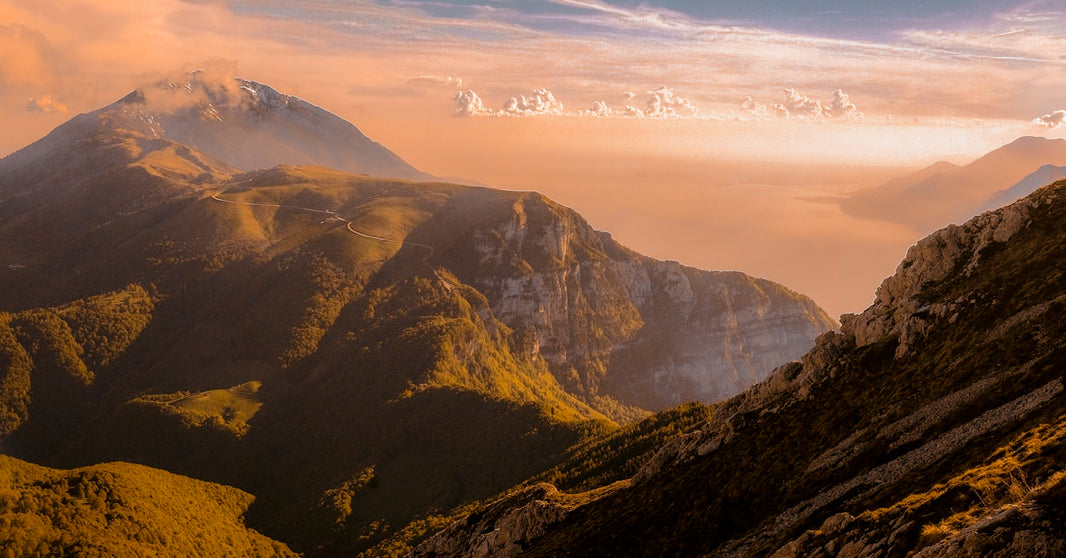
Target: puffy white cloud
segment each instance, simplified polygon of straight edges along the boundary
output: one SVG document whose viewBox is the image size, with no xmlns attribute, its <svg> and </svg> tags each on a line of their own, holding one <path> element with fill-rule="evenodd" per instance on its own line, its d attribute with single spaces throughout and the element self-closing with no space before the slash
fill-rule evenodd
<svg viewBox="0 0 1066 558">
<path fill-rule="evenodd" d="M 740 103 L 740 108 L 744 111 L 755 116 L 764 118 L 769 116 L 770 110 L 767 106 L 758 102 L 752 97 L 752 96 L 748 96 Z"/>
<path fill-rule="evenodd" d="M 510 98 L 506 101 L 501 109 L 495 110 L 486 107 L 481 98 L 472 90 L 460 90 L 454 97 L 456 105 L 456 114 L 462 116 L 529 116 L 552 115 L 566 115 L 563 104 L 557 99 L 551 91 L 543 88 L 533 89 L 529 96 L 522 95 Z M 581 115 L 590 114 L 590 111 L 583 111 L 576 114 Z M 604 104 L 603 108 L 609 112 L 609 108 Z"/>
<path fill-rule="evenodd" d="M 793 88 L 784 89 L 785 101 L 783 105 L 788 111 L 789 117 L 796 116 L 802 118 L 819 119 L 825 116 L 826 114 L 820 101 L 811 98 L 799 92 Z"/>
<path fill-rule="evenodd" d="M 472 90 L 460 90 L 455 96 L 456 110 L 456 114 L 462 116 L 471 116 L 491 114 L 492 112 L 484 107 L 483 103 L 479 96 Z"/>
<path fill-rule="evenodd" d="M 647 92 L 648 96 L 644 117 L 661 118 L 679 116 L 695 116 L 700 110 L 687 99 L 678 95 L 664 85 L 656 89 Z"/>
<path fill-rule="evenodd" d="M 610 116 L 626 118 L 685 118 L 696 117 L 700 110 L 688 99 L 678 95 L 666 85 L 657 88 L 646 92 L 648 96 L 644 108 L 638 108 L 628 103 L 636 98 L 636 94 L 629 91 L 623 92 L 623 99 L 625 103 L 622 108 L 614 109 L 607 107 L 605 102 L 599 101 L 593 108 L 602 103 L 605 110 L 600 116 Z"/>
<path fill-rule="evenodd" d="M 501 112 L 503 115 L 525 116 L 550 115 L 565 115 L 564 105 L 557 100 L 552 92 L 543 88 L 533 89 L 529 97 L 524 96 L 512 97 L 505 103 Z"/>
<path fill-rule="evenodd" d="M 826 114 L 832 118 L 850 118 L 861 117 L 861 113 L 858 110 L 855 104 L 850 101 L 850 96 L 841 89 L 837 89 L 832 93 L 833 99 L 825 109 Z"/>
<path fill-rule="evenodd" d="M 679 95 L 665 85 L 646 92 L 648 96 L 644 108 L 639 108 L 628 103 L 637 96 L 628 91 L 623 94 L 625 104 L 620 108 L 611 107 L 605 100 L 597 100 L 586 110 L 567 111 L 561 101 L 549 90 L 545 88 L 534 89 L 530 94 L 511 97 L 497 110 L 486 108 L 485 104 L 473 90 L 460 90 L 454 98 L 456 105 L 456 114 L 463 116 L 541 116 L 546 115 L 580 117 L 613 118 L 696 118 L 700 117 L 698 108 L 688 99 Z"/>
<path fill-rule="evenodd" d="M 784 93 L 784 102 L 767 105 L 759 102 L 751 96 L 746 97 L 739 107 L 745 112 L 758 118 L 766 118 L 773 116 L 783 119 L 797 118 L 803 120 L 818 121 L 836 119 L 853 119 L 862 118 L 862 114 L 851 100 L 849 95 L 841 89 L 833 91 L 831 100 L 824 103 L 808 96 L 792 88 L 785 88 Z"/>
<path fill-rule="evenodd" d="M 586 116 L 599 117 L 611 117 L 614 111 L 608 106 L 606 102 L 602 100 L 599 100 L 594 102 L 590 108 L 581 113 Z"/>
<path fill-rule="evenodd" d="M 740 103 L 740 107 L 743 111 L 760 119 L 766 119 L 772 117 L 776 117 L 782 119 L 788 119 L 790 115 L 789 110 L 784 104 L 778 103 L 771 105 L 767 105 L 760 103 L 750 96 Z"/>
<path fill-rule="evenodd" d="M 1062 109 L 1060 110 L 1056 110 L 1037 118 L 1033 120 L 1033 123 L 1039 126 L 1050 128 L 1055 128 L 1064 124 L 1066 124 L 1066 109 Z"/>
<path fill-rule="evenodd" d="M 65 104 L 55 100 L 50 94 L 46 94 L 40 97 L 30 99 L 25 108 L 28 112 L 51 113 L 67 113 L 68 108 Z"/>
</svg>

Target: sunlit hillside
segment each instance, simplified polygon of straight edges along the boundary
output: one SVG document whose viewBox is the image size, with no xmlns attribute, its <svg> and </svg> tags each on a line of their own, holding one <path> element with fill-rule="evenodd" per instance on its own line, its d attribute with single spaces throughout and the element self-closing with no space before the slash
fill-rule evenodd
<svg viewBox="0 0 1066 558">
<path fill-rule="evenodd" d="M 297 556 L 286 545 L 268 538 L 244 525 L 243 515 L 254 497 L 237 489 L 191 479 L 163 471 L 129 463 L 109 463 L 71 470 L 49 469 L 0 454 L 0 545 L 5 556 L 103 555 L 108 556 Z"/>
</svg>

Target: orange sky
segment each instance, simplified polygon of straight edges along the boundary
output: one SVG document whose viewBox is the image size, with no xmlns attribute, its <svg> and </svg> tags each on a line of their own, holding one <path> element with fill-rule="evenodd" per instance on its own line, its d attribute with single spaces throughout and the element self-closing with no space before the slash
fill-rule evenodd
<svg viewBox="0 0 1066 558">
<path fill-rule="evenodd" d="M 582 212 L 594 225 L 641 252 L 708 269 L 737 269 L 776 280 L 814 297 L 833 314 L 862 310 L 917 236 L 904 228 L 847 217 L 825 199 L 946 157 L 964 161 L 1025 134 L 1061 137 L 1066 128 L 1037 125 L 1032 120 L 1066 107 L 1066 41 L 1061 14 L 1016 9 L 989 15 L 971 28 L 909 28 L 885 37 L 857 39 L 700 21 L 677 13 L 625 10 L 594 0 L 545 2 L 567 6 L 569 21 L 475 15 L 464 17 L 433 14 L 415 3 L 327 0 L 242 2 L 159 0 L 148 2 L 66 0 L 58 3 L 0 0 L 0 156 L 30 143 L 75 114 L 99 108 L 148 81 L 205 65 L 267 83 L 338 113 L 422 170 L 444 176 L 459 176 L 506 188 L 537 189 Z M 477 115 L 457 115 L 456 94 L 472 91 L 483 104 Z M 549 89 L 556 104 L 543 104 L 537 88 Z"/>
</svg>

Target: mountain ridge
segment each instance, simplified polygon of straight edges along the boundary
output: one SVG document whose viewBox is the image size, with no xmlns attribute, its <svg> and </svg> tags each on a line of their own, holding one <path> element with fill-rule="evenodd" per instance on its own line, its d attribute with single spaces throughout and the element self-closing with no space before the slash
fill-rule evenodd
<svg viewBox="0 0 1066 558">
<path fill-rule="evenodd" d="M 926 235 L 948 222 L 960 223 L 985 210 L 997 207 L 1002 204 L 991 205 L 997 193 L 1014 185 L 1045 164 L 1066 165 L 1066 140 L 1029 136 L 1023 136 L 980 157 L 967 165 L 958 166 L 942 162 L 876 187 L 855 192 L 840 201 L 841 210 L 856 217 L 904 224 Z"/>
<path fill-rule="evenodd" d="M 322 167 L 285 165 L 244 172 L 193 147 L 160 136 L 154 120 L 138 99 L 75 119 L 0 165 L 0 287 L 10 295 L 0 301 L 0 354 L 8 364 L 0 383 L 1 448 L 45 465 L 69 467 L 121 459 L 239 488 L 257 496 L 247 515 L 249 524 L 305 553 L 327 554 L 366 550 L 417 517 L 490 496 L 557 463 L 572 445 L 682 400 L 733 394 L 808 348 L 818 334 L 836 325 L 813 301 L 770 282 L 735 273 L 706 272 L 640 256 L 590 226 L 581 216 L 539 194 L 370 177 Z M 710 376 L 705 389 L 680 380 Z"/>
<path fill-rule="evenodd" d="M 198 554 L 226 554 L 239 552 L 258 555 L 297 556 L 289 548 L 246 527 L 243 523 L 243 513 L 252 500 L 251 495 L 238 490 L 128 463 L 106 463 L 76 470 L 62 471 L 34 465 L 0 454 L 0 477 L 4 482 L 0 500 L 4 522 L 0 529 L 0 542 L 6 550 L 19 555 L 105 554 L 111 555 Z"/>
<path fill-rule="evenodd" d="M 1045 164 L 1015 184 L 1008 188 L 995 193 L 983 207 L 983 211 L 989 211 L 1014 202 L 1032 193 L 1036 190 L 1045 185 L 1066 177 L 1066 166 L 1057 166 L 1050 164 Z"/>
</svg>

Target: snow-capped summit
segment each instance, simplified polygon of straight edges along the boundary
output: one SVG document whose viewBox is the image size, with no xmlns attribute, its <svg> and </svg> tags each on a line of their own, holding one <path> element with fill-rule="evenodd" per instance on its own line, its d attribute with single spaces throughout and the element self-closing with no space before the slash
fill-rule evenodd
<svg viewBox="0 0 1066 558">
<path fill-rule="evenodd" d="M 7 162 L 33 159 L 52 149 L 64 149 L 109 130 L 125 130 L 151 138 L 173 140 L 238 169 L 247 171 L 281 165 L 317 165 L 378 177 L 433 181 L 433 176 L 416 169 L 388 149 L 367 137 L 353 124 L 326 110 L 294 96 L 284 94 L 263 83 L 241 79 L 212 80 L 194 72 L 181 82 L 163 81 L 133 91 L 114 103 L 92 112 L 74 117 L 37 142 L 5 158 Z"/>
<path fill-rule="evenodd" d="M 201 72 L 194 72 L 182 83 L 162 82 L 132 94 L 107 108 L 123 110 L 127 119 L 141 122 L 137 126 L 141 131 L 180 142 L 244 170 L 272 167 L 279 164 L 318 165 L 375 176 L 411 179 L 428 179 L 433 177 L 419 171 L 383 146 L 367 137 L 353 124 L 326 110 L 297 97 L 284 94 L 263 83 L 238 78 L 231 80 L 208 80 Z"/>
</svg>

